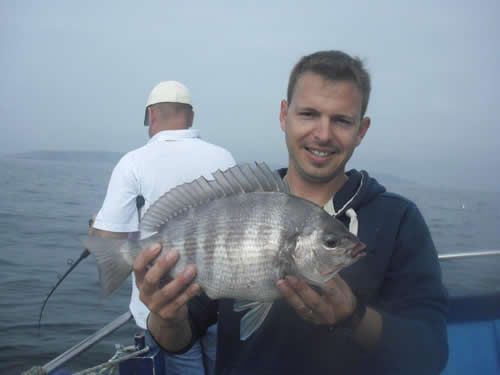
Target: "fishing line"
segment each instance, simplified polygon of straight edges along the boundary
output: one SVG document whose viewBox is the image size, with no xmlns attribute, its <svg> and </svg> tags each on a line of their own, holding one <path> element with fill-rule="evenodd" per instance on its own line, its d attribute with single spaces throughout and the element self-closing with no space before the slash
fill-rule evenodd
<svg viewBox="0 0 500 375">
<path fill-rule="evenodd" d="M 89 256 L 90 252 L 87 248 L 81 254 L 79 258 L 75 262 L 71 259 L 68 260 L 68 264 L 71 267 L 61 276 L 58 274 L 57 276 L 59 280 L 58 281 L 46 297 L 42 305 L 39 316 L 38 327 L 39 332 L 41 328 L 41 321 L 43 312 L 46 305 L 50 297 L 61 283 L 74 268 L 83 260 Z M 138 213 L 140 219 L 140 210 L 145 203 L 144 197 L 140 195 L 136 197 L 136 205 Z M 93 217 L 88 222 L 89 227 L 91 227 L 93 223 Z"/>
</svg>

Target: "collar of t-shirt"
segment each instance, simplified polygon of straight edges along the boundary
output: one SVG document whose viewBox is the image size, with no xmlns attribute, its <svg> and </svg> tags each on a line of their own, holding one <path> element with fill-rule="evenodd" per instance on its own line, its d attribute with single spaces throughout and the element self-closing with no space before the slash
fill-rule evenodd
<svg viewBox="0 0 500 375">
<path fill-rule="evenodd" d="M 159 141 L 173 141 L 180 140 L 188 138 L 200 138 L 199 131 L 196 129 L 184 129 L 180 130 L 167 130 L 161 131 L 149 139 L 148 143 Z"/>
</svg>

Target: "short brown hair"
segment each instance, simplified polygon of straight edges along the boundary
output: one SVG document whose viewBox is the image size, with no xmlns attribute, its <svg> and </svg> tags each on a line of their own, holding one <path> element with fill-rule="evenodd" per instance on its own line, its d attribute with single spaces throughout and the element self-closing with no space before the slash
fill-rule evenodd
<svg viewBox="0 0 500 375">
<path fill-rule="evenodd" d="M 362 96 L 361 118 L 365 114 L 368 104 L 371 88 L 370 75 L 363 66 L 363 64 L 359 58 L 351 56 L 341 51 L 335 50 L 321 51 L 302 57 L 292 70 L 289 80 L 287 94 L 287 100 L 290 105 L 296 84 L 301 75 L 307 72 L 315 73 L 328 80 L 344 80 L 351 81 L 356 84 L 360 91 Z"/>
</svg>

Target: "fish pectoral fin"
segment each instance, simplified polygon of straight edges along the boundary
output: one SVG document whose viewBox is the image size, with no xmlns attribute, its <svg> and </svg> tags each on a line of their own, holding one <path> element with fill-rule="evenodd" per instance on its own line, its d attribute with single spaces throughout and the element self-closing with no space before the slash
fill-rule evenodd
<svg viewBox="0 0 500 375">
<path fill-rule="evenodd" d="M 255 302 L 241 301 L 245 302 L 244 306 L 250 306 L 251 304 L 251 309 L 245 314 L 241 320 L 240 325 L 240 340 L 245 340 L 249 338 L 262 324 L 269 312 L 273 304 L 272 302 L 265 303 L 259 302 Z M 237 311 L 237 304 L 236 302 L 233 310 Z"/>
</svg>

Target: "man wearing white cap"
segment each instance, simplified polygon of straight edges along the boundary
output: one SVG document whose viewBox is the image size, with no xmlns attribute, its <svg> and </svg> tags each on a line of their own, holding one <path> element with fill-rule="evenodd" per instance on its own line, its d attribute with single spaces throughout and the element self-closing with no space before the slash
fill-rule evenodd
<svg viewBox="0 0 500 375">
<path fill-rule="evenodd" d="M 191 128 L 194 117 L 191 95 L 187 87 L 176 81 L 161 82 L 152 89 L 146 105 L 144 125 L 149 127 L 150 140 L 143 146 L 126 154 L 114 168 L 103 204 L 88 234 L 106 237 L 122 237 L 145 238 L 152 234 L 139 231 L 140 217 L 159 197 L 172 188 L 180 184 L 191 181 L 202 175 L 211 179 L 211 173 L 219 169 L 223 170 L 235 165 L 235 160 L 227 150 L 200 139 L 199 132 Z M 205 374 L 200 345 L 196 345 L 189 353 L 173 356 L 165 353 L 166 358 L 165 369 L 167 374 Z M 146 330 L 146 320 L 150 310 L 138 299 L 139 294 L 133 279 L 130 309 L 138 326 Z M 209 360 L 205 365 L 208 374 L 214 372 L 209 358 L 215 359 L 215 338 L 213 348 L 203 360 Z M 144 197 L 144 207 L 139 210 L 136 201 L 137 197 Z"/>
</svg>

